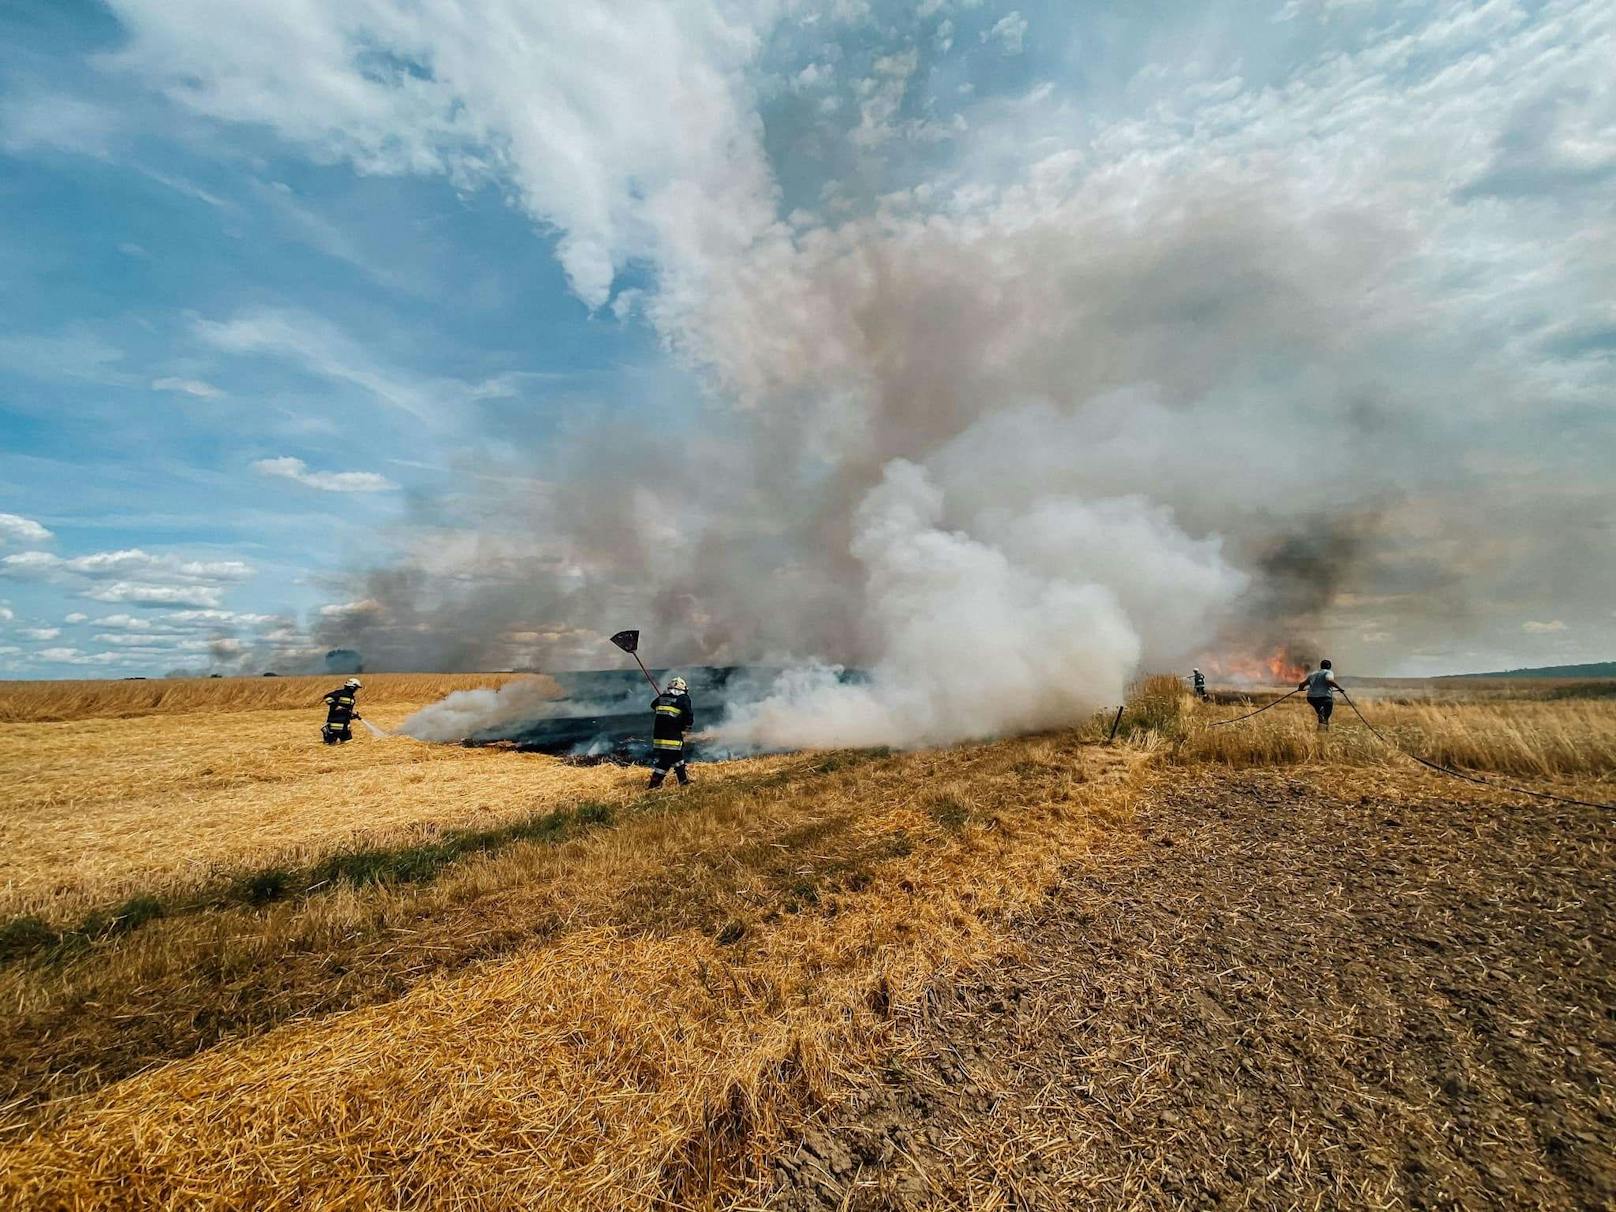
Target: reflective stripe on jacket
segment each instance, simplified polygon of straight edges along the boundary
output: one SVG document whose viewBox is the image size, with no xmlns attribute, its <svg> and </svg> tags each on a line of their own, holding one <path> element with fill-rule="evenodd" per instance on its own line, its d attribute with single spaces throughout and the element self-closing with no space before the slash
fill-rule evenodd
<svg viewBox="0 0 1616 1212">
<path fill-rule="evenodd" d="M 350 690 L 342 689 L 326 695 L 324 699 L 329 706 L 328 722 L 345 723 L 355 715 L 356 697 Z"/>
<path fill-rule="evenodd" d="M 693 709 L 689 693 L 676 694 L 665 692 L 653 700 L 653 746 L 658 749 L 679 749 L 683 747 L 685 732 L 693 726 Z"/>
</svg>

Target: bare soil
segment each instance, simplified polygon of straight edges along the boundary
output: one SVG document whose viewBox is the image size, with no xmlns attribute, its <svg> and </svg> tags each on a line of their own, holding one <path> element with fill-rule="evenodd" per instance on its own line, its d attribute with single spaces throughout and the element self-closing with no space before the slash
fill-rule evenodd
<svg viewBox="0 0 1616 1212">
<path fill-rule="evenodd" d="M 1605 811 L 1502 798 L 1435 781 L 1380 786 L 1361 774 L 1198 770 L 1162 779 L 1131 831 L 1052 887 L 1049 911 L 1026 927 L 1022 959 L 943 995 L 911 1024 L 911 1047 L 775 1163 L 767 1205 L 778 1210 L 950 1207 L 1616 1208 L 1616 945 L 1612 929 L 1616 821 Z"/>
</svg>

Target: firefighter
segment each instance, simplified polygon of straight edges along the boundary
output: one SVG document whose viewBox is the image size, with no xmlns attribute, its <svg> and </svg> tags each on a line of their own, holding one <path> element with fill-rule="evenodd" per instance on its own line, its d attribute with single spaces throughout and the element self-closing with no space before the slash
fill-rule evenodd
<svg viewBox="0 0 1616 1212">
<path fill-rule="evenodd" d="M 1318 670 L 1308 674 L 1297 688 L 1306 691 L 1308 704 L 1314 709 L 1318 719 L 1318 729 L 1327 731 L 1334 704 L 1333 692 L 1341 688 L 1332 673 L 1332 662 L 1327 659 L 1321 660 Z"/>
<path fill-rule="evenodd" d="M 1199 699 L 1204 701 L 1207 697 L 1206 680 L 1202 672 L 1198 668 L 1192 670 L 1192 681 L 1194 694 Z"/>
<path fill-rule="evenodd" d="M 655 790 L 662 784 L 670 767 L 674 771 L 680 784 L 689 784 L 684 735 L 694 725 L 693 708 L 686 681 L 681 677 L 674 677 L 668 684 L 666 690 L 653 699 L 653 768 L 648 787 Z"/>
<path fill-rule="evenodd" d="M 356 709 L 356 696 L 362 684 L 357 678 L 349 678 L 342 687 L 325 695 L 323 701 L 328 705 L 328 717 L 322 729 L 323 741 L 329 745 L 352 740 L 351 721 L 362 719 Z"/>
</svg>

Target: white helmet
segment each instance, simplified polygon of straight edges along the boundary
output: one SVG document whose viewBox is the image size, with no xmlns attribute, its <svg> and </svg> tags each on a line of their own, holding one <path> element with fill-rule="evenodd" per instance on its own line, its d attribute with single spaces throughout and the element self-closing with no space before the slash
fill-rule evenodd
<svg viewBox="0 0 1616 1212">
<path fill-rule="evenodd" d="M 350 678 L 345 682 L 345 687 L 351 689 L 358 689 L 362 687 L 362 683 L 356 678 Z"/>
<path fill-rule="evenodd" d="M 668 688 L 669 692 L 676 693 L 683 693 L 688 691 L 688 685 L 685 679 L 676 676 L 668 682 Z"/>
</svg>

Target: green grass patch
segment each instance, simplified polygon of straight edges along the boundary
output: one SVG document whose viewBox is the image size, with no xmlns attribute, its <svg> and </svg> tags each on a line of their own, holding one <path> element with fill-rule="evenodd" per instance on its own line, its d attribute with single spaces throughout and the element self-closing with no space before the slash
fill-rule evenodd
<svg viewBox="0 0 1616 1212">
<path fill-rule="evenodd" d="M 951 832 L 960 832 L 971 819 L 971 808 L 951 792 L 939 792 L 931 795 L 924 801 L 923 806 L 928 815 L 944 829 Z"/>
<path fill-rule="evenodd" d="M 0 927 L 0 962 L 8 962 L 49 948 L 60 942 L 60 933 L 36 916 L 24 915 L 12 919 Z"/>
</svg>

